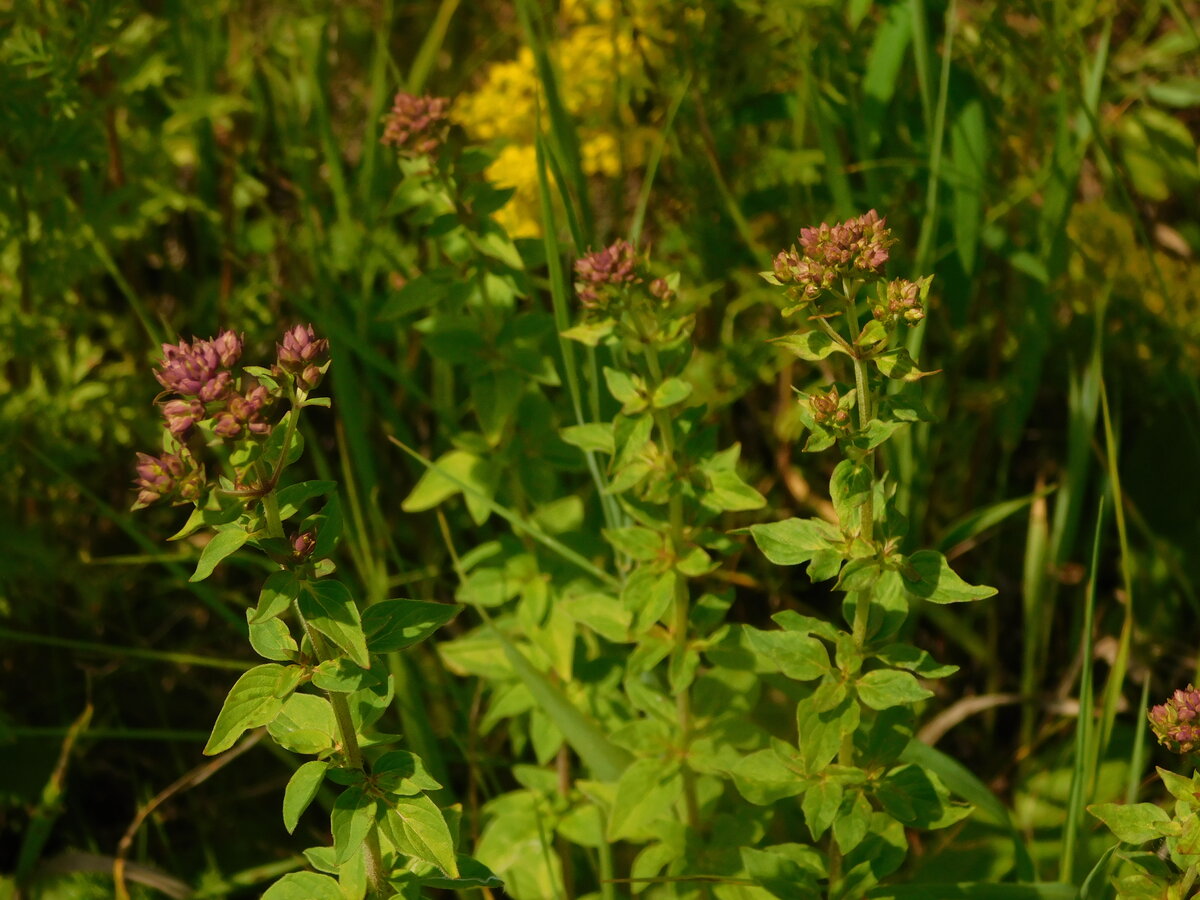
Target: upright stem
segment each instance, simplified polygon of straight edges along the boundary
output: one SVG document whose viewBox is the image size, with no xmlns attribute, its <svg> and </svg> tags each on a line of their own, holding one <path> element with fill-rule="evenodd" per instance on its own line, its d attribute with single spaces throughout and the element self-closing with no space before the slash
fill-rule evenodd
<svg viewBox="0 0 1200 900">
<path fill-rule="evenodd" d="M 699 827 L 698 803 L 694 775 L 688 765 L 686 757 L 691 738 L 692 720 L 689 688 L 685 687 L 675 696 L 680 731 L 680 749 L 683 756 L 681 771 L 687 823 L 693 830 Z M 690 598 L 686 579 L 676 572 L 672 630 L 673 641 L 672 662 L 678 671 L 682 666 L 687 652 L 689 634 Z M 683 552 L 684 530 L 682 495 L 677 489 L 671 489 L 668 503 L 669 530 L 672 552 L 676 558 Z M 672 422 L 665 410 L 654 410 L 653 417 L 662 440 L 665 453 L 670 460 L 674 476 L 679 474 Z M 655 388 L 664 381 L 656 349 L 648 340 L 644 340 L 646 363 Z"/>
<path fill-rule="evenodd" d="M 873 403 L 867 370 L 858 341 L 861 335 L 858 322 L 857 306 L 851 292 L 846 293 L 847 308 L 846 313 L 853 351 L 851 355 L 855 377 L 859 429 L 865 430 L 871 421 Z M 863 459 L 871 474 L 871 487 L 860 509 L 860 537 L 869 544 L 873 542 L 875 454 L 873 449 L 867 451 Z M 865 641 L 869 615 L 869 596 L 864 592 L 859 592 L 855 599 L 855 612 L 852 636 L 856 647 L 861 648 Z"/>
<path fill-rule="evenodd" d="M 338 731 L 339 741 L 349 767 L 358 770 L 364 769 L 362 752 L 357 740 L 357 734 L 345 693 L 327 692 L 326 696 L 331 703 Z M 373 894 L 382 897 L 392 896 L 392 892 L 385 879 L 378 836 L 372 827 L 363 848 L 366 874 Z M 333 657 L 323 636 L 308 624 L 296 604 L 295 611 L 312 645 L 317 658 L 323 662 Z"/>
</svg>

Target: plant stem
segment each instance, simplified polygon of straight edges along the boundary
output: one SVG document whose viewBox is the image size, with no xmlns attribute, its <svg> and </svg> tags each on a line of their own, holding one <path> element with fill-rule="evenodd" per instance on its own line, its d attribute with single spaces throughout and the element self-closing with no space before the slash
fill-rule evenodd
<svg viewBox="0 0 1200 900">
<path fill-rule="evenodd" d="M 356 730 L 347 700 L 346 695 L 335 692 L 325 692 L 331 704 L 339 734 L 339 740 L 349 768 L 360 770 L 364 769 L 362 753 L 358 743 Z M 393 894 L 384 876 L 381 853 L 377 835 L 372 827 L 363 848 L 366 873 L 373 894 L 383 898 Z M 294 604 L 295 611 L 312 645 L 317 658 L 323 662 L 333 658 L 324 637 L 307 623 L 297 604 Z"/>
<path fill-rule="evenodd" d="M 869 378 L 858 342 L 861 336 L 858 321 L 857 305 L 853 297 L 853 291 L 847 291 L 845 299 L 847 303 L 846 316 L 851 338 L 852 350 L 851 357 L 855 376 L 857 409 L 860 429 L 865 430 L 871 420 L 873 406 Z M 871 472 L 871 487 L 860 509 L 860 537 L 869 544 L 873 542 L 875 454 L 873 449 L 865 452 L 863 463 Z M 858 592 L 855 598 L 855 610 L 852 636 L 856 647 L 861 648 L 865 641 L 869 617 L 869 595 L 865 592 Z"/>
<path fill-rule="evenodd" d="M 694 831 L 699 825 L 699 812 L 694 776 L 688 765 L 687 754 L 691 739 L 692 721 L 689 687 L 685 687 L 675 696 L 680 732 L 681 771 L 687 823 Z M 677 572 L 674 579 L 675 591 L 672 630 L 674 645 L 672 652 L 672 666 L 681 672 L 687 652 L 689 635 L 690 597 L 686 579 Z M 683 551 L 684 531 L 682 496 L 678 489 L 672 489 L 668 500 L 669 532 L 672 553 L 677 560 Z M 674 477 L 679 475 L 672 421 L 666 411 L 655 409 L 652 414 L 663 443 L 663 449 L 670 462 Z M 645 358 L 655 389 L 664 382 L 656 349 L 650 341 L 644 338 Z"/>
<path fill-rule="evenodd" d="M 263 496 L 261 501 L 266 519 L 268 535 L 269 537 L 283 539 L 285 535 L 281 521 L 278 500 L 275 490 L 271 489 Z"/>
</svg>

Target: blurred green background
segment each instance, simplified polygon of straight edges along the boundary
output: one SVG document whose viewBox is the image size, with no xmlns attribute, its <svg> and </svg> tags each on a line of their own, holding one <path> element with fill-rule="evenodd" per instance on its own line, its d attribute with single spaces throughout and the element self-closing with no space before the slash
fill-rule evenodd
<svg viewBox="0 0 1200 900">
<path fill-rule="evenodd" d="M 0 862 L 44 898 L 111 896 L 106 866 L 141 806 L 204 761 L 199 751 L 226 689 L 249 658 L 242 615 L 264 573 L 236 566 L 199 586 L 185 583 L 198 548 L 164 543 L 182 517 L 166 507 L 130 515 L 133 451 L 156 445 L 151 366 L 163 339 L 244 330 L 250 356 L 266 356 L 284 326 L 309 320 L 334 341 L 333 413 L 315 417 L 307 465 L 341 480 L 356 509 L 345 567 L 366 588 L 448 599 L 454 575 L 428 516 L 400 512 L 420 470 L 385 440 L 392 433 L 431 457 L 447 449 L 447 411 L 439 402 L 419 323 L 438 299 L 403 290 L 420 272 L 424 232 L 406 218 L 400 166 L 378 139 L 392 94 L 400 88 L 452 98 L 458 138 L 489 152 L 488 178 L 513 194 L 495 216 L 516 240 L 537 308 L 548 311 L 534 141 L 550 72 L 578 153 L 570 173 L 583 245 L 599 246 L 637 226 L 654 253 L 704 296 L 693 361 L 721 429 L 742 443 L 746 470 L 770 501 L 767 519 L 820 510 L 827 466 L 799 455 L 788 384 L 824 378 L 786 365 L 764 342 L 777 329 L 769 290 L 754 274 L 804 226 L 878 208 L 900 238 L 889 268 L 898 275 L 936 272 L 932 314 L 917 336 L 939 425 L 919 431 L 888 459 L 919 544 L 939 547 L 1001 593 L 976 611 L 936 611 L 921 622 L 922 644 L 965 668 L 938 703 L 963 719 L 940 742 L 1012 806 L 1045 878 L 1056 874 L 1083 664 L 1094 666 L 1104 731 L 1089 798 L 1121 798 L 1147 765 L 1138 705 L 1196 677 L 1200 517 L 1200 203 L 1200 5 L 1195 2 L 640 0 L 373 2 L 112 2 L 8 0 L 0 14 Z M 290 769 L 262 744 L 233 767 L 167 801 L 134 832 L 128 856 L 208 896 L 255 896 L 255 884 L 297 865 L 306 840 L 278 828 L 278 801 Z M 474 688 L 425 648 L 409 664 L 458 797 L 488 793 L 509 777 L 503 734 L 489 734 L 469 767 L 460 735 L 475 733 Z M 822 609 L 825 594 L 745 553 L 738 574 L 737 620 L 758 622 L 794 598 Z M 964 839 L 928 857 L 978 880 L 1006 870 L 986 841 Z M 1087 564 L 1101 496 L 1108 496 L 1095 581 L 1094 660 L 1081 654 Z M 463 542 L 504 533 L 495 520 Z M 973 714 L 955 700 L 983 697 Z"/>
</svg>

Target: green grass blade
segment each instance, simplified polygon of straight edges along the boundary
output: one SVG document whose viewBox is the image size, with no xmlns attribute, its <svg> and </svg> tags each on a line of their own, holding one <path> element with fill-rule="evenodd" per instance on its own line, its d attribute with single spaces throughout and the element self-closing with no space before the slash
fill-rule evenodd
<svg viewBox="0 0 1200 900">
<path fill-rule="evenodd" d="M 557 237 L 557 229 L 546 170 L 546 155 L 541 133 L 536 136 L 536 153 L 539 193 L 543 223 L 543 236 L 553 308 L 560 350 L 573 409 L 578 424 L 585 424 L 582 396 L 573 342 L 562 335 L 570 326 L 566 283 L 562 263 L 562 256 Z M 606 525 L 610 528 L 617 527 L 621 519 L 615 500 L 607 490 L 607 482 L 593 451 L 584 451 L 587 466 L 598 492 Z"/>
<path fill-rule="evenodd" d="M 1104 504 L 1102 498 L 1097 512 L 1090 571 L 1086 593 L 1081 640 L 1081 655 L 1082 661 L 1079 690 L 1079 710 L 1075 739 L 1074 758 L 1060 858 L 1059 880 L 1068 883 L 1073 882 L 1085 806 L 1094 786 L 1098 764 L 1095 739 L 1093 681 L 1093 658 L 1094 648 L 1093 633 L 1097 574 L 1104 515 Z"/>
<path fill-rule="evenodd" d="M 1123 605 L 1124 615 L 1116 653 L 1103 691 L 1098 747 L 1098 753 L 1103 754 L 1110 742 L 1125 679 L 1128 671 L 1135 617 L 1135 600 L 1132 573 L 1130 567 L 1130 552 L 1118 463 L 1118 450 L 1106 390 L 1102 382 L 1100 393 L 1105 442 L 1109 493 L 1112 500 L 1120 550 L 1120 566 L 1125 596 Z"/>
<path fill-rule="evenodd" d="M 999 502 L 973 511 L 949 525 L 935 543 L 935 548 L 943 552 L 948 551 L 961 542 L 974 539 L 987 530 L 993 528 L 1034 502 L 1054 492 L 1056 486 L 1050 486 L 1023 497 Z"/>
<path fill-rule="evenodd" d="M 582 168 L 579 139 L 573 122 L 562 101 L 558 86 L 558 79 L 549 55 L 541 21 L 541 10 L 533 0 L 516 0 L 516 12 L 528 44 L 534 56 L 535 66 L 544 91 L 550 126 L 550 135 L 552 151 L 562 165 L 579 208 L 583 234 L 586 238 L 594 232 L 586 177 Z"/>
<path fill-rule="evenodd" d="M 444 42 L 452 20 L 460 4 L 460 0 L 442 0 L 432 23 L 427 30 L 410 68 L 406 83 L 407 91 L 414 94 L 423 94 L 427 80 Z"/>
<path fill-rule="evenodd" d="M 675 119 L 683 100 L 686 96 L 691 82 L 691 74 L 689 71 L 680 83 L 668 109 L 661 132 L 647 160 L 646 168 L 628 233 L 628 240 L 635 248 L 639 245 L 646 213 L 651 195 L 656 173 L 672 130 Z"/>
</svg>

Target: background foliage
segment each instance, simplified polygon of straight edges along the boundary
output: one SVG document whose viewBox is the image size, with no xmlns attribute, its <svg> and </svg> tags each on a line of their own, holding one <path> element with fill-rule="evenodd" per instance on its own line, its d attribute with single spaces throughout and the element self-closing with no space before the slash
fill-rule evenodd
<svg viewBox="0 0 1200 900">
<path fill-rule="evenodd" d="M 937 424 L 888 450 L 914 546 L 937 546 L 974 582 L 996 585 L 999 597 L 973 608 L 927 610 L 916 642 L 964 668 L 926 708 L 924 737 L 964 763 L 1010 807 L 1041 877 L 1079 883 L 1110 841 L 1082 816 L 1082 803 L 1134 799 L 1152 756 L 1140 723 L 1146 699 L 1194 678 L 1200 443 L 1200 320 L 1197 6 L 1187 0 L 1147 2 L 623 2 L 257 3 L 17 2 L 0 26 L 0 503 L 0 636 L 5 642 L 0 723 L 0 869 L 36 878 L 45 897 L 106 896 L 106 877 L 68 874 L 106 865 L 142 805 L 202 762 L 199 752 L 233 671 L 244 669 L 243 614 L 264 574 L 234 565 L 201 585 L 185 582 L 200 546 L 161 544 L 179 526 L 177 510 L 129 515 L 132 450 L 154 440 L 147 372 L 161 340 L 237 327 L 264 356 L 285 322 L 310 321 L 334 342 L 333 414 L 314 415 L 306 466 L 340 481 L 349 501 L 342 570 L 368 600 L 398 595 L 447 601 L 461 589 L 431 502 L 411 499 L 424 469 L 387 440 L 389 435 L 435 459 L 489 402 L 472 376 L 525 365 L 520 355 L 497 361 L 443 310 L 480 278 L 529 323 L 523 350 L 543 371 L 545 403 L 561 412 L 571 404 L 558 372 L 534 140 L 540 123 L 568 166 L 555 177 L 555 237 L 572 254 L 633 231 L 689 286 L 697 315 L 690 371 L 725 446 L 740 441 L 742 469 L 768 506 L 728 525 L 823 513 L 830 458 L 799 456 L 791 386 L 828 380 L 771 349 L 775 296 L 754 274 L 804 226 L 878 208 L 905 240 L 889 264 L 895 274 L 937 273 L 929 326 L 916 334 Z M 255 885 L 303 863 L 275 808 L 290 768 L 262 744 L 239 763 L 165 802 L 134 833 L 128 856 L 211 896 L 254 895 Z M 513 761 L 536 762 L 536 738 L 486 716 L 479 666 L 425 644 L 398 671 L 396 718 L 479 830 L 487 800 L 514 789 Z M 488 151 L 478 162 L 500 191 L 478 199 L 514 237 L 483 248 L 506 269 L 503 278 L 469 269 L 431 273 L 436 222 L 380 138 L 380 119 L 397 87 L 451 97 L 462 137 Z M 590 488 L 577 452 L 529 424 L 552 421 L 539 413 L 502 423 L 487 448 L 512 464 L 495 497 L 550 525 L 575 513 L 548 502 Z M 745 551 L 717 575 L 734 593 L 732 620 L 762 625 L 780 609 L 831 612 L 829 591 Z M 1012 846 L 977 816 L 916 849 L 909 874 L 999 879 L 1013 870 Z M 456 499 L 442 507 L 457 553 L 514 539 L 505 522 Z M 446 629 L 447 640 L 479 625 L 470 611 Z"/>
</svg>

